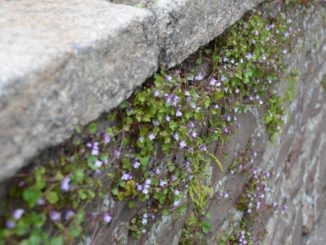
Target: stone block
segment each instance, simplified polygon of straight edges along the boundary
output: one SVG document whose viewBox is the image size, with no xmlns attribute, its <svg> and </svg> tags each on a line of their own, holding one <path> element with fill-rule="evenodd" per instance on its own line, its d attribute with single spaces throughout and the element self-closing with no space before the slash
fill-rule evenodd
<svg viewBox="0 0 326 245">
<path fill-rule="evenodd" d="M 58 143 L 69 137 L 77 125 L 83 125 L 97 118 L 102 112 L 110 110 L 131 94 L 135 87 L 139 85 L 157 69 L 158 47 L 154 16 L 150 11 L 121 5 L 114 5 L 102 0 L 81 1 L 77 0 L 66 1 L 62 0 L 33 1 L 8 1 L 1 3 L 0 16 L 0 142 L 1 149 L 0 160 L 0 180 L 12 174 L 41 149 Z"/>
<path fill-rule="evenodd" d="M 198 49 L 202 45 L 206 44 L 215 37 L 221 34 L 224 30 L 242 17 L 244 13 L 254 7 L 260 1 L 256 0 L 195 0 L 159 0 L 151 7 L 157 19 L 160 47 L 160 63 L 171 67 L 182 61 L 188 56 Z"/>
</svg>

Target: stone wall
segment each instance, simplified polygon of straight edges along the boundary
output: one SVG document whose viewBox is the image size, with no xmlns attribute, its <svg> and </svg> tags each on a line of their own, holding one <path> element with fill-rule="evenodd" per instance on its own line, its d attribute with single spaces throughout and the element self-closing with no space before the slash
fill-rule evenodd
<svg viewBox="0 0 326 245">
<path fill-rule="evenodd" d="M 288 71 L 276 89 L 283 93 L 286 89 L 288 79 L 287 75 L 294 71 L 299 71 L 297 94 L 294 100 L 287 105 L 289 116 L 282 134 L 275 143 L 270 142 L 262 120 L 261 111 L 253 109 L 239 117 L 242 126 L 229 141 L 223 149 L 217 149 L 219 158 L 223 159 L 223 153 L 227 153 L 228 157 L 223 160 L 224 169 L 228 169 L 232 163 L 250 149 L 251 161 L 242 163 L 244 168 L 254 167 L 260 171 L 270 170 L 271 176 L 268 184 L 272 190 L 267 195 L 267 201 L 278 207 L 277 211 L 273 212 L 267 211 L 259 218 L 260 222 L 252 224 L 250 229 L 257 239 L 262 239 L 257 244 L 275 245 L 324 244 L 326 237 L 321 227 L 325 227 L 326 183 L 326 94 L 322 84 L 326 71 L 326 38 L 325 9 L 309 8 L 303 19 L 299 19 L 299 26 L 303 34 L 297 41 L 296 45 L 287 57 Z M 211 175 L 211 185 L 216 185 L 230 196 L 226 199 L 222 196 L 214 199 L 209 209 L 211 217 L 208 221 L 211 226 L 211 231 L 206 235 L 204 244 L 218 244 L 217 239 L 229 231 L 231 226 L 238 225 L 243 216 L 251 216 L 238 210 L 238 201 L 248 182 L 248 175 L 236 170 L 229 170 L 227 175 L 223 175 L 216 166 L 212 164 Z M 175 219 L 171 216 L 166 216 L 156 223 L 144 240 L 140 244 L 178 244 L 185 221 L 192 208 L 191 204 L 184 217 Z M 111 202 L 113 209 L 118 215 L 110 227 L 105 229 L 98 237 L 96 244 L 116 243 L 127 244 L 138 244 L 128 238 L 127 228 L 130 218 L 135 214 L 126 206 L 116 206 Z"/>
<path fill-rule="evenodd" d="M 221 173 L 216 165 L 212 165 L 210 171 L 210 184 L 223 190 L 211 203 L 209 209 L 211 217 L 207 222 L 212 227 L 205 237 L 205 244 L 218 244 L 217 240 L 234 226 L 238 226 L 241 219 L 246 216 L 249 224 L 251 218 L 249 214 L 238 208 L 239 197 L 245 192 L 251 176 L 233 168 L 233 161 L 239 159 L 243 160 L 242 168 L 255 169 L 260 172 L 270 171 L 271 175 L 268 182 L 267 202 L 276 207 L 274 212 L 266 211 L 260 218 L 260 223 L 252 223 L 249 229 L 255 237 L 260 238 L 259 244 L 273 245 L 290 244 L 324 244 L 326 239 L 323 228 L 325 226 L 326 194 L 326 92 L 322 85 L 325 81 L 326 67 L 326 36 L 325 9 L 319 5 L 307 9 L 303 17 L 297 18 L 301 34 L 286 59 L 289 71 L 275 88 L 282 94 L 289 85 L 289 77 L 294 72 L 299 72 L 296 95 L 293 101 L 287 105 L 289 116 L 282 134 L 277 138 L 275 143 L 270 142 L 263 123 L 261 110 L 252 108 L 239 116 L 241 126 L 222 149 L 211 148 L 222 161 L 226 174 Z M 50 104 L 40 110 L 32 111 L 28 116 L 19 118 L 13 131 L 11 121 L 5 118 L 19 117 L 20 111 L 10 114 L 8 108 L 17 109 L 17 104 L 1 104 L 1 115 L 5 138 L 1 137 L 4 151 L 3 164 L 4 173 L 0 176 L 7 176 L 11 174 L 37 151 L 50 143 L 57 143 L 66 138 L 65 134 L 78 124 L 84 124 L 96 118 L 101 111 L 110 109 L 131 93 L 136 83 L 129 86 L 121 83 L 131 78 L 127 73 L 136 74 L 133 78 L 139 84 L 157 69 L 157 63 L 173 65 L 181 61 L 200 46 L 220 33 L 231 23 L 251 7 L 253 3 L 243 3 L 243 9 L 232 16 L 232 11 L 227 14 L 231 21 L 218 14 L 223 20 L 220 29 L 211 27 L 216 12 L 215 8 L 209 8 L 203 16 L 210 16 L 200 28 L 201 20 L 195 18 L 204 6 L 210 6 L 208 1 L 199 1 L 192 5 L 187 5 L 188 1 L 165 5 L 169 1 L 159 1 L 152 11 L 112 5 L 118 16 L 128 11 L 134 12 L 137 21 L 133 21 L 134 26 L 117 35 L 126 42 L 108 44 L 104 42 L 90 53 L 86 51 L 77 52 L 76 56 L 68 57 L 65 64 L 49 73 L 54 78 L 49 83 L 57 87 L 49 91 L 68 91 L 57 96 L 68 100 L 54 108 L 52 114 L 66 122 L 64 127 L 59 126 L 49 134 L 48 119 L 44 119 L 44 128 L 32 132 L 28 131 L 36 125 L 42 126 L 43 122 L 38 115 L 44 110 L 49 110 Z M 99 225 L 96 241 L 89 237 L 85 239 L 85 244 L 179 244 L 182 229 L 193 207 L 190 203 L 184 216 L 176 218 L 171 215 L 164 216 L 152 226 L 148 234 L 138 242 L 128 236 L 128 225 L 135 212 L 126 202 L 117 202 L 114 198 L 105 199 L 105 204 L 115 214 L 110 225 Z M 85 89 L 85 84 L 78 85 L 78 79 L 84 79 L 86 69 L 92 69 L 86 74 L 101 73 L 95 76 L 89 75 L 90 79 L 85 82 L 91 86 L 94 79 L 102 76 L 101 69 L 111 80 L 113 73 L 117 75 L 116 83 L 126 89 L 121 96 L 113 96 L 104 95 L 105 91 L 96 91 L 109 98 L 101 100 L 100 107 L 94 98 L 84 99 L 90 91 L 86 91 L 76 102 L 76 106 L 61 112 L 63 105 L 70 104 L 74 96 L 70 96 L 71 91 L 76 94 Z M 129 56 L 124 52 L 125 57 L 136 57 L 127 65 L 106 67 L 107 56 L 103 56 L 102 48 L 108 51 L 105 55 L 110 56 L 115 50 L 111 47 L 133 45 L 135 41 L 140 45 L 136 55 L 132 49 Z M 191 25 L 196 25 L 199 35 L 188 46 L 186 45 L 194 30 L 186 29 Z M 12 100 L 17 99 L 18 103 L 23 103 L 25 99 L 14 88 L 10 88 L 13 93 Z M 33 80 L 39 75 L 30 75 L 31 80 L 20 80 L 16 77 L 17 84 L 24 83 L 28 86 L 39 80 Z M 46 86 L 35 92 L 33 87 L 25 93 L 45 93 L 50 88 Z M 230 1 L 231 7 L 220 2 L 226 9 L 238 8 L 239 1 Z M 80 110 L 80 115 L 74 122 L 70 109 L 75 112 L 77 106 Z M 94 89 L 103 89 L 106 80 L 103 74 L 103 83 L 99 82 Z M 73 83 L 81 88 L 75 89 L 67 85 L 71 78 Z M 183 12 L 185 4 L 194 16 Z M 151 35 L 142 36 L 137 28 Z M 146 66 L 146 72 L 137 73 L 138 68 L 143 71 Z M 135 32 L 134 39 L 130 40 L 130 34 Z M 6 143 L 14 135 L 18 138 Z M 11 80 L 5 77 L 2 84 Z M 49 100 L 37 98 L 48 104 Z M 87 68 L 95 61 L 94 68 Z M 17 130 L 26 132 L 14 134 Z M 15 159 L 17 149 L 21 150 Z M 178 9 L 174 16 L 170 13 Z M 158 33 L 153 23 L 157 23 Z M 117 58 L 123 54 L 116 52 Z M 182 31 L 186 32 L 172 37 Z M 7 9 L 12 6 L 8 2 Z M 250 153 L 250 159 L 245 155 Z M 226 192 L 228 197 L 223 196 Z M 27 124 L 22 127 L 23 122 Z"/>
</svg>

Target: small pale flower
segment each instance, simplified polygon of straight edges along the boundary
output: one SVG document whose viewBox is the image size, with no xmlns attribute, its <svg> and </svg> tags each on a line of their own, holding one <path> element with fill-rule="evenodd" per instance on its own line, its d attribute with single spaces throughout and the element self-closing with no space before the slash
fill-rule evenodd
<svg viewBox="0 0 326 245">
<path fill-rule="evenodd" d="M 65 177 L 61 182 L 61 189 L 64 191 L 69 191 L 70 189 L 70 182 L 71 180 L 69 176 Z"/>
<path fill-rule="evenodd" d="M 45 203 L 44 199 L 40 198 L 39 200 L 38 198 L 37 205 L 40 206 L 41 206 L 45 204 Z"/>
<path fill-rule="evenodd" d="M 120 178 L 123 180 L 127 180 L 125 181 L 132 179 L 132 175 L 131 175 L 127 173 L 123 173 L 122 177 Z"/>
<path fill-rule="evenodd" d="M 25 209 L 16 209 L 13 213 L 13 217 L 17 220 L 19 220 L 21 218 L 25 211 L 23 210 Z"/>
<path fill-rule="evenodd" d="M 10 220 L 8 220 L 7 219 L 6 224 L 7 229 L 11 229 L 15 227 L 16 226 L 14 222 Z"/>
<path fill-rule="evenodd" d="M 151 134 L 148 135 L 148 137 L 151 141 L 155 139 L 156 136 L 155 135 L 151 133 Z"/>
<path fill-rule="evenodd" d="M 187 145 L 185 142 L 185 141 L 182 140 L 179 145 L 181 149 L 185 148 Z"/>
<path fill-rule="evenodd" d="M 160 97 L 160 92 L 156 90 L 153 92 L 153 93 L 155 97 Z"/>
<path fill-rule="evenodd" d="M 51 211 L 50 213 L 50 217 L 52 221 L 58 221 L 61 217 L 61 213 L 56 211 Z"/>
<path fill-rule="evenodd" d="M 177 142 L 179 139 L 179 137 L 177 133 L 175 133 L 174 132 L 173 137 Z"/>
<path fill-rule="evenodd" d="M 160 184 L 159 182 L 160 187 L 164 187 L 166 185 L 166 181 L 162 180 L 161 179 Z"/>
<path fill-rule="evenodd" d="M 96 160 L 94 163 L 94 165 L 98 168 L 100 168 L 103 164 L 103 162 L 99 160 Z"/>
<path fill-rule="evenodd" d="M 179 110 L 176 111 L 176 116 L 179 117 L 181 117 L 183 115 L 181 111 Z"/>
<path fill-rule="evenodd" d="M 169 76 L 169 75 L 165 77 L 166 81 L 171 82 L 172 80 L 172 76 Z"/>
<path fill-rule="evenodd" d="M 170 116 L 167 115 L 165 118 L 167 122 L 168 120 L 168 123 L 171 119 Z"/>
<path fill-rule="evenodd" d="M 174 194 L 177 195 L 181 194 L 180 193 L 180 191 L 178 190 L 174 190 Z"/>
<path fill-rule="evenodd" d="M 138 169 L 140 165 L 140 162 L 137 161 L 133 163 L 133 167 L 136 169 Z"/>
<path fill-rule="evenodd" d="M 103 219 L 104 222 L 108 224 L 109 223 L 111 222 L 112 218 L 109 214 L 104 214 Z"/>
<path fill-rule="evenodd" d="M 250 59 L 254 56 L 250 53 L 248 53 L 246 56 L 247 59 Z"/>
<path fill-rule="evenodd" d="M 195 76 L 195 80 L 201 81 L 201 79 L 202 81 L 204 77 L 202 73 L 198 73 L 196 77 Z"/>
<path fill-rule="evenodd" d="M 215 86 L 217 81 L 215 78 L 212 78 L 209 82 L 209 83 L 211 86 Z"/>
<path fill-rule="evenodd" d="M 75 212 L 71 210 L 68 210 L 65 214 L 65 220 L 68 220 L 75 215 Z"/>
<path fill-rule="evenodd" d="M 195 138 L 197 137 L 197 133 L 196 132 L 192 132 L 192 137 Z"/>
<path fill-rule="evenodd" d="M 176 200 L 173 202 L 173 206 L 176 207 L 180 205 L 180 201 L 178 200 Z"/>
<path fill-rule="evenodd" d="M 107 144 L 111 142 L 111 138 L 108 134 L 104 134 L 104 138 L 103 139 L 104 143 L 105 143 Z"/>
</svg>

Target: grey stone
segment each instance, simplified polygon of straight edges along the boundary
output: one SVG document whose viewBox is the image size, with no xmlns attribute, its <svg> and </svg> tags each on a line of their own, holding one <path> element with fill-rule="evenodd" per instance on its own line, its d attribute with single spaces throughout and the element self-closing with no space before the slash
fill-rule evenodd
<svg viewBox="0 0 326 245">
<path fill-rule="evenodd" d="M 135 87 L 139 85 L 157 69 L 158 46 L 154 20 L 154 16 L 148 10 L 119 5 L 114 5 L 102 0 L 81 1 L 77 0 L 66 1 L 62 0 L 54 1 L 48 0 L 35 2 L 23 1 L 6 1 L 1 3 L 0 14 L 0 142 L 1 149 L 0 160 L 0 180 L 12 174 L 39 150 L 47 146 L 56 144 L 69 137 L 77 125 L 83 125 L 95 119 L 104 111 L 108 111 L 116 106 L 124 99 L 131 94 Z"/>
<path fill-rule="evenodd" d="M 245 12 L 249 10 L 260 2 L 256 0 L 195 0 L 159 0 L 151 7 L 157 19 L 160 46 L 161 50 L 159 59 L 160 63 L 171 67 L 182 61 L 188 56 L 198 49 L 202 45 L 206 44 L 215 37 L 222 33 L 225 29 L 241 18 Z"/>
</svg>

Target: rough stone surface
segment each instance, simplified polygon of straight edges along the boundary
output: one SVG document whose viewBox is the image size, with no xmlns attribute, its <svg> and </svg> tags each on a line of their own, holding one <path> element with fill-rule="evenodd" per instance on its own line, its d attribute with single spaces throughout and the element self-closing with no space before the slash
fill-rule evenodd
<svg viewBox="0 0 326 245">
<path fill-rule="evenodd" d="M 182 61 L 201 46 L 220 34 L 228 27 L 241 18 L 246 11 L 258 4 L 259 0 L 203 0 L 159 0 L 151 7 L 157 19 L 160 47 L 161 49 L 159 62 L 170 67 Z"/>
<path fill-rule="evenodd" d="M 74 128 L 78 125 L 84 125 L 90 121 L 96 119 L 102 112 L 107 111 L 116 106 L 134 90 L 135 86 L 139 85 L 157 69 L 158 46 L 154 20 L 154 16 L 148 10 L 119 5 L 114 5 L 102 0 L 80 1 L 48 0 L 35 2 L 25 1 L 6 1 L 1 3 L 0 14 L 0 142 L 1 149 L 0 160 L 0 179 L 12 174 L 40 149 L 60 142 L 70 136 Z"/>
</svg>

